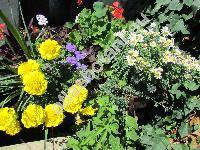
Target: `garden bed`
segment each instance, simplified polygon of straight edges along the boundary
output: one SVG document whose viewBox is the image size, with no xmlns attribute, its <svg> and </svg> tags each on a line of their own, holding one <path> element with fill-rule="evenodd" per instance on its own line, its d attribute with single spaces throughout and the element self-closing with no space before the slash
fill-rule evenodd
<svg viewBox="0 0 200 150">
<path fill-rule="evenodd" d="M 85 150 L 96 149 L 129 150 L 136 149 L 141 150 L 145 149 L 152 150 L 179 150 L 200 149 L 200 139 L 200 63 L 198 56 L 194 56 L 180 49 L 181 45 L 174 39 L 179 33 L 171 26 L 171 22 L 166 25 L 148 20 L 138 21 L 127 21 L 123 16 L 123 9 L 119 2 L 115 1 L 110 7 L 101 2 L 95 2 L 92 9 L 84 8 L 76 17 L 75 22 L 68 22 L 60 27 L 48 27 L 48 19 L 40 14 L 36 15 L 30 24 L 21 31 L 13 27 L 0 10 L 0 16 L 5 23 L 0 29 L 1 45 L 0 92 L 1 96 L 0 107 L 0 126 L 2 142 L 1 146 L 25 142 L 42 140 L 47 141 L 50 137 L 69 136 L 62 144 L 63 149 Z M 176 1 L 171 1 L 158 5 L 158 1 L 155 7 L 169 5 L 170 10 L 177 9 L 172 6 Z M 184 35 L 187 31 L 179 22 L 180 30 Z M 196 6 L 196 0 L 191 6 Z"/>
</svg>

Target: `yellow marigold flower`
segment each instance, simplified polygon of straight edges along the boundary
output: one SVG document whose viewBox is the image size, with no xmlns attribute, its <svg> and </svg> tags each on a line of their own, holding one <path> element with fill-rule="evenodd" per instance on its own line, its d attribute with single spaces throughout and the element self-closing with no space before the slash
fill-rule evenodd
<svg viewBox="0 0 200 150">
<path fill-rule="evenodd" d="M 68 96 L 71 97 L 75 97 L 76 101 L 81 103 L 85 101 L 88 95 L 88 90 L 83 86 L 76 84 L 72 85 L 68 90 Z"/>
<path fill-rule="evenodd" d="M 45 123 L 46 127 L 55 127 L 59 125 L 63 122 L 65 116 L 64 116 L 62 107 L 57 104 L 50 104 L 46 106 L 45 109 Z"/>
<path fill-rule="evenodd" d="M 12 135 L 10 136 L 13 136 L 20 132 L 21 130 L 20 124 L 19 121 L 15 120 L 17 121 L 13 121 L 10 125 L 8 129 L 7 127 L 6 134 Z"/>
<path fill-rule="evenodd" d="M 79 114 L 77 114 L 76 119 L 75 117 L 76 121 L 75 124 L 78 125 L 82 124 L 83 122 L 83 120 L 81 119 Z"/>
<path fill-rule="evenodd" d="M 6 107 L 4 108 L 0 108 L 0 118 L 1 116 L 0 123 L 0 130 L 4 131 L 8 134 L 10 135 L 14 135 L 20 132 L 21 128 L 19 122 L 17 121 L 17 117 L 18 118 L 16 113 L 14 109 L 15 108 L 10 108 Z"/>
<path fill-rule="evenodd" d="M 89 106 L 81 110 L 81 112 L 82 114 L 87 116 L 91 116 L 95 115 L 95 111 L 98 109 L 93 109 L 92 106 Z"/>
<path fill-rule="evenodd" d="M 35 95 L 41 95 L 45 93 L 47 88 L 48 81 L 45 78 L 44 74 L 42 72 L 38 71 L 34 71 L 24 75 L 23 78 L 24 92 L 25 90 L 28 94 Z"/>
<path fill-rule="evenodd" d="M 29 59 L 28 61 L 20 64 L 18 68 L 18 75 L 22 75 L 35 71 L 39 71 L 40 70 L 40 66 L 37 62 L 36 60 Z"/>
<path fill-rule="evenodd" d="M 22 118 L 21 120 L 23 124 L 26 128 L 37 127 L 42 124 L 44 123 L 45 115 L 44 109 L 39 105 L 34 104 L 30 104 L 23 112 L 22 114 Z"/>
<path fill-rule="evenodd" d="M 76 98 L 78 97 L 72 97 L 66 96 L 63 103 L 64 109 L 66 111 L 73 114 L 77 112 L 81 109 L 82 105 L 82 102 L 78 102 L 80 101 Z"/>
<path fill-rule="evenodd" d="M 61 49 L 61 47 L 58 42 L 54 40 L 49 39 L 45 41 L 41 43 L 42 44 L 38 47 L 40 48 L 38 49 L 40 54 L 42 58 L 48 60 L 52 60 L 56 58 L 60 55 Z"/>
</svg>

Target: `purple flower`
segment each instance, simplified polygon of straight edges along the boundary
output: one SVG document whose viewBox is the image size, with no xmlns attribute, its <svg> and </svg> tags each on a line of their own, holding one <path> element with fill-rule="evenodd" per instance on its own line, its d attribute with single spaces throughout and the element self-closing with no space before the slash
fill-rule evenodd
<svg viewBox="0 0 200 150">
<path fill-rule="evenodd" d="M 78 62 L 76 65 L 76 69 L 80 69 L 85 70 L 87 69 L 87 65 L 83 64 L 82 64 Z"/>
<path fill-rule="evenodd" d="M 75 55 L 78 61 L 83 59 L 88 55 L 86 53 L 78 51 L 75 51 Z"/>
<path fill-rule="evenodd" d="M 75 45 L 71 43 L 67 43 L 66 45 L 66 49 L 70 52 L 75 52 L 76 50 L 76 46 Z"/>
<path fill-rule="evenodd" d="M 76 65 L 78 63 L 76 58 L 74 57 L 67 57 L 66 60 L 69 64 Z"/>
</svg>

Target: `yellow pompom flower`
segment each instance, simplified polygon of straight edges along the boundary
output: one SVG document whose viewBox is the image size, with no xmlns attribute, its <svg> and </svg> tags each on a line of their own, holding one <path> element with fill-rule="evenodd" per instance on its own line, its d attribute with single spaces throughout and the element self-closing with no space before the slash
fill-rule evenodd
<svg viewBox="0 0 200 150">
<path fill-rule="evenodd" d="M 38 71 L 34 71 L 24 75 L 23 78 L 24 92 L 25 90 L 28 94 L 35 95 L 41 95 L 45 93 L 47 88 L 48 81 L 45 78 L 44 74 L 42 72 Z"/>
<path fill-rule="evenodd" d="M 70 113 L 74 114 L 80 110 L 82 106 L 82 103 L 84 102 L 79 102 L 77 98 L 78 97 L 72 97 L 66 96 L 63 102 L 64 110 Z"/>
<path fill-rule="evenodd" d="M 4 131 L 8 134 L 10 135 L 14 135 L 20 132 L 21 130 L 20 124 L 19 123 L 17 119 L 18 117 L 14 109 L 15 108 L 10 108 L 6 107 L 4 108 L 0 108 L 0 118 L 1 116 L 0 123 L 0 130 Z"/>
<path fill-rule="evenodd" d="M 19 121 L 16 120 L 14 121 L 10 124 L 9 128 L 6 129 L 6 134 L 8 134 L 12 136 L 13 136 L 20 132 L 21 130 L 20 124 Z"/>
<path fill-rule="evenodd" d="M 46 127 L 55 127 L 59 125 L 63 122 L 65 116 L 64 116 L 62 107 L 57 104 L 50 104 L 46 106 L 45 109 L 45 123 Z"/>
<path fill-rule="evenodd" d="M 39 71 L 40 70 L 40 66 L 37 62 L 36 60 L 29 59 L 28 61 L 20 64 L 18 68 L 18 75 L 22 75 L 23 76 L 25 74 L 35 71 Z"/>
<path fill-rule="evenodd" d="M 72 85 L 68 90 L 68 96 L 71 97 L 75 97 L 76 101 L 81 103 L 85 101 L 88 95 L 88 90 L 83 86 L 76 84 Z"/>
<path fill-rule="evenodd" d="M 39 105 L 34 104 L 30 104 L 23 112 L 22 114 L 22 118 L 21 121 L 26 128 L 37 127 L 42 124 L 44 123 L 45 117 L 45 113 L 43 108 Z"/>
<path fill-rule="evenodd" d="M 91 116 L 95 115 L 95 111 L 98 109 L 93 109 L 92 106 L 89 106 L 81 110 L 81 112 L 82 114 L 87 116 Z"/>
<path fill-rule="evenodd" d="M 61 47 L 58 42 L 54 40 L 49 39 L 41 43 L 38 49 L 40 54 L 42 58 L 48 60 L 52 60 L 56 58 L 60 55 L 61 49 Z"/>
</svg>

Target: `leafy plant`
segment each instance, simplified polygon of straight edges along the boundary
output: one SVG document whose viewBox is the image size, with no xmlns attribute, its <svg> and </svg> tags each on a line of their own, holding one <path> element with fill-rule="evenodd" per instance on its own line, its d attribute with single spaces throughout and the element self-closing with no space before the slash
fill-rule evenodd
<svg viewBox="0 0 200 150">
<path fill-rule="evenodd" d="M 184 1 L 176 0 L 165 0 L 167 1 L 161 0 L 156 0 L 155 4 L 152 4 L 145 12 L 146 15 L 153 19 L 154 22 L 159 26 L 163 26 L 167 25 L 172 32 L 176 34 L 177 40 L 183 48 L 187 51 L 189 51 L 186 49 L 190 48 L 190 51 L 193 55 L 195 49 L 197 52 L 199 48 L 199 41 L 198 37 L 200 33 L 199 33 L 197 29 L 199 25 L 199 21 L 198 20 L 200 8 L 200 4 L 199 0 L 182 0 Z M 197 58 L 198 57 L 198 53 L 196 53 Z M 185 41 L 183 45 L 183 42 L 180 41 Z"/>
<path fill-rule="evenodd" d="M 68 148 L 77 149 L 89 149 L 117 149 L 121 150 L 126 149 L 134 149 L 135 146 L 134 141 L 137 141 L 138 137 L 136 131 L 138 128 L 137 122 L 137 118 L 132 117 L 127 114 L 119 114 L 119 110 L 117 105 L 115 105 L 111 99 L 107 96 L 102 96 L 104 97 L 98 97 L 96 101 L 99 106 L 99 109 L 95 117 L 92 118 L 87 125 L 82 128 L 81 130 L 76 133 L 76 136 L 68 138 L 67 146 Z"/>
</svg>

